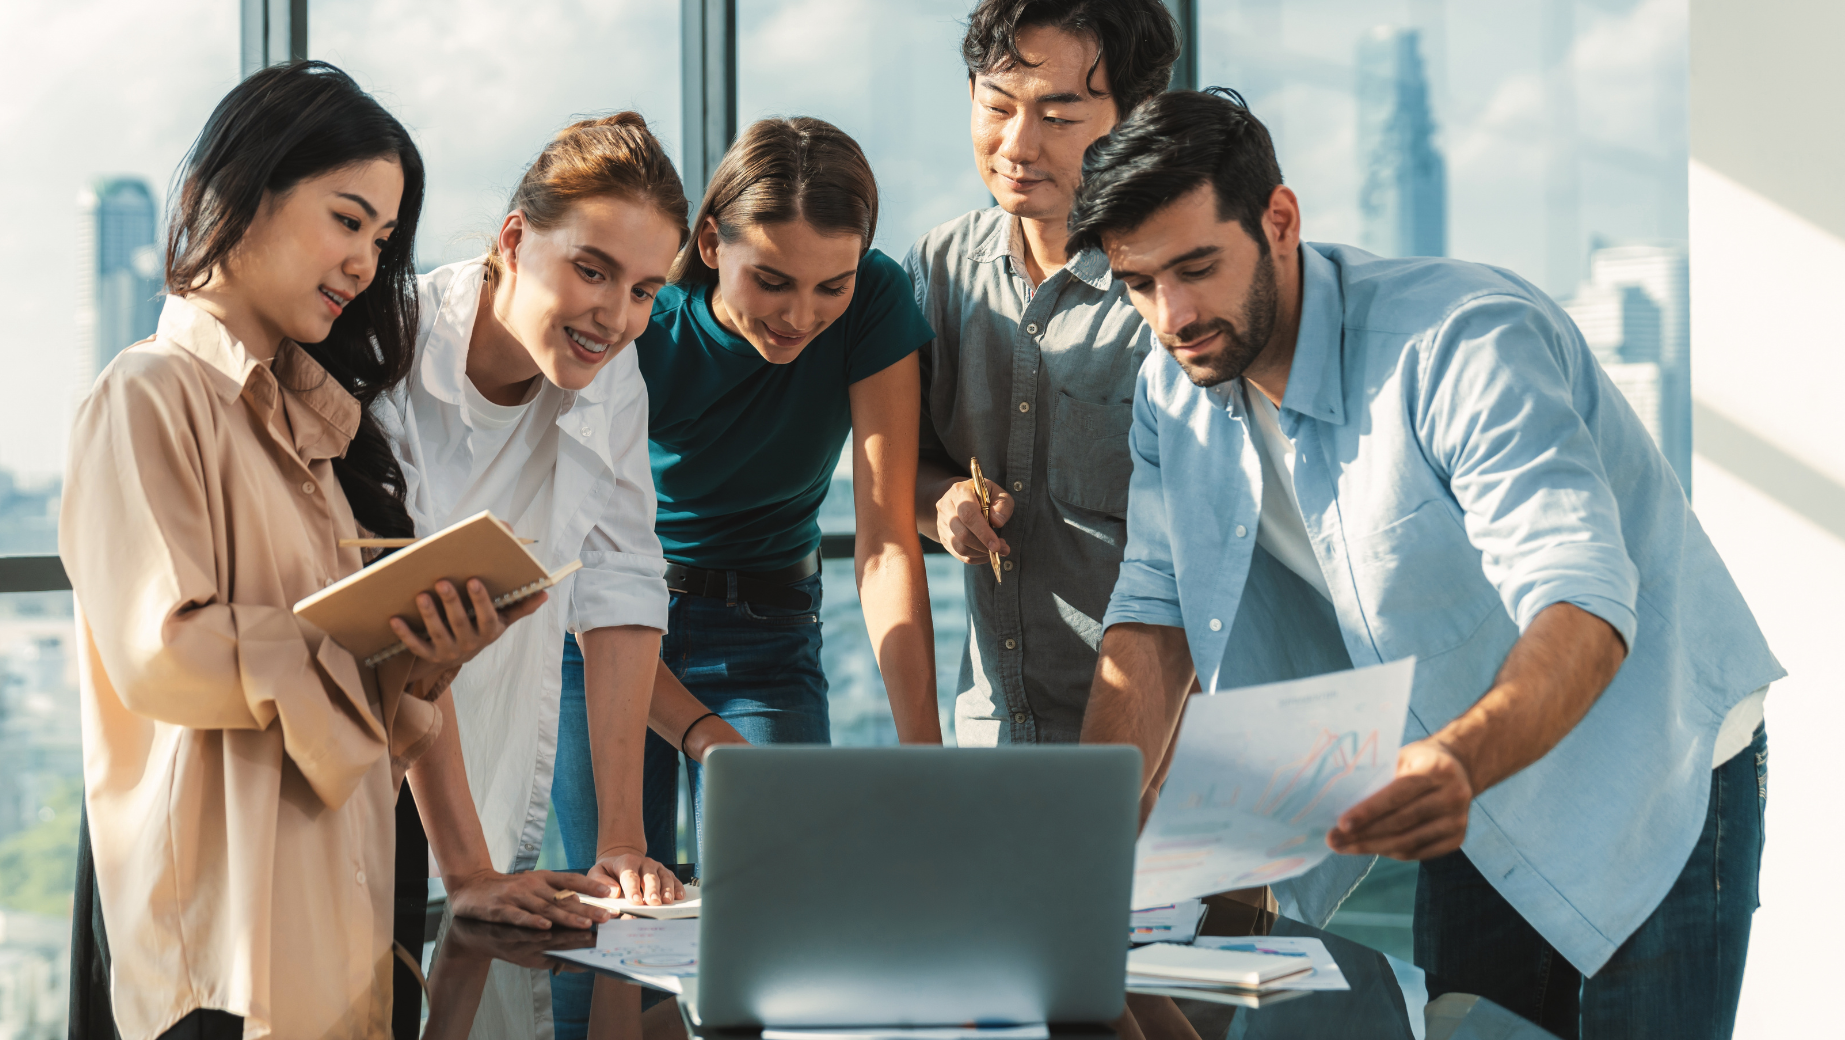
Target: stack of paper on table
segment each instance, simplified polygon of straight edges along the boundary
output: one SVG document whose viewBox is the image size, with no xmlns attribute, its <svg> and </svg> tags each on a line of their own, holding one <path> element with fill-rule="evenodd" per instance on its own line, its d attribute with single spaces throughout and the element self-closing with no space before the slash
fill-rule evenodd
<svg viewBox="0 0 1845 1040">
<path fill-rule="evenodd" d="M 598 971 L 624 975 L 637 981 L 671 993 L 682 994 L 688 982 L 697 976 L 699 922 L 689 919 L 660 921 L 617 919 L 598 925 L 596 946 L 592 949 L 547 951 L 547 956 L 584 965 Z"/>
<path fill-rule="evenodd" d="M 1255 936 L 1251 937 L 1205 936 L 1196 939 L 1196 947 L 1299 958 L 1312 965 L 1311 971 L 1282 979 L 1276 986 L 1283 989 L 1318 991 L 1349 990 L 1350 986 L 1337 962 L 1321 939 L 1306 937 Z"/>
<path fill-rule="evenodd" d="M 1259 990 L 1292 976 L 1303 975 L 1312 971 L 1311 961 L 1295 956 L 1162 943 L 1155 943 L 1131 949 L 1127 961 L 1128 977 L 1169 982 L 1199 983 Z"/>
<path fill-rule="evenodd" d="M 616 913 L 658 920 L 672 920 L 698 917 L 700 913 L 701 899 L 696 897 L 662 905 L 651 905 L 633 902 L 623 897 L 596 897 L 578 893 L 578 901 Z"/>
<path fill-rule="evenodd" d="M 1152 944 L 1130 950 L 1126 983 L 1129 992 L 1187 998 L 1240 1006 L 1260 1007 L 1303 996 L 1316 988 L 1346 988 L 1341 975 L 1336 986 L 1300 986 L 1315 975 L 1315 964 L 1310 957 L 1288 950 L 1258 951 L 1163 944 Z"/>
<path fill-rule="evenodd" d="M 492 513 L 484 511 L 410 545 L 295 603 L 293 612 L 326 633 L 369 667 L 405 650 L 389 623 L 391 617 L 403 617 L 419 635 L 424 631 L 416 599 L 443 580 L 451 582 L 465 605 L 470 603 L 466 581 L 478 577 L 497 608 L 502 608 L 552 586 L 581 567 L 581 560 L 574 560 L 552 573 Z"/>
</svg>

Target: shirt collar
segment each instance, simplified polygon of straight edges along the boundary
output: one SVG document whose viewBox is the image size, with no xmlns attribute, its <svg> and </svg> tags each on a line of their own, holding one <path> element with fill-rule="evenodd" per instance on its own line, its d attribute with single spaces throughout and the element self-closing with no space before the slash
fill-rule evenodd
<svg viewBox="0 0 1845 1040">
<path fill-rule="evenodd" d="M 748 361 L 756 361 L 766 366 L 768 362 L 747 339 L 723 326 L 715 314 L 711 301 L 712 283 L 702 283 L 688 288 L 685 302 L 693 321 L 703 335 L 725 352 Z"/>
<path fill-rule="evenodd" d="M 1343 292 L 1337 267 L 1309 243 L 1302 243 L 1299 250 L 1302 267 L 1302 299 L 1300 324 L 1282 407 L 1315 419 L 1341 425 L 1345 423 L 1342 364 Z"/>
<path fill-rule="evenodd" d="M 245 395 L 268 421 L 279 403 L 287 409 L 295 450 L 304 460 L 342 456 L 360 424 L 360 404 L 323 367 L 291 340 L 282 340 L 275 357 L 273 370 L 254 356 L 214 316 L 182 296 L 167 295 L 157 327 L 157 334 L 181 347 L 204 364 L 221 399 L 227 403 Z"/>
<path fill-rule="evenodd" d="M 995 205 L 981 214 L 977 233 L 972 238 L 967 257 L 976 262 L 994 262 L 1013 255 L 1013 235 L 1017 226 L 1014 217 Z"/>
<path fill-rule="evenodd" d="M 484 256 L 440 268 L 429 277 L 432 284 L 441 286 L 434 301 L 424 298 L 424 307 L 434 303 L 433 323 L 421 346 L 420 375 L 424 390 L 442 402 L 457 407 L 463 407 L 467 348 L 478 309 L 486 265 Z"/>
<path fill-rule="evenodd" d="M 228 403 L 241 394 L 254 369 L 265 368 L 214 316 L 182 296 L 169 294 L 165 300 L 157 326 L 157 335 L 175 343 L 200 360 L 214 376 L 213 383 L 222 400 Z"/>
<path fill-rule="evenodd" d="M 990 262 L 1010 258 L 1016 270 L 1022 277 L 1024 270 L 1022 223 L 1019 219 L 996 206 L 984 213 L 981 219 L 983 225 L 974 237 L 968 253 L 969 258 L 977 262 Z M 1061 270 L 1068 270 L 1071 276 L 1100 291 L 1106 291 L 1112 286 L 1112 276 L 1106 257 L 1098 250 L 1088 249 L 1069 257 Z"/>
<path fill-rule="evenodd" d="M 294 342 L 284 340 L 275 360 L 273 379 L 285 389 L 283 397 L 292 430 L 297 454 L 305 459 L 321 459 L 343 456 L 360 425 L 361 409 L 358 401 L 348 392 L 316 361 Z"/>
<path fill-rule="evenodd" d="M 1099 249 L 1086 249 L 1069 258 L 1065 266 L 1072 276 L 1099 291 L 1107 291 L 1113 284 L 1111 269 L 1106 257 Z"/>
</svg>

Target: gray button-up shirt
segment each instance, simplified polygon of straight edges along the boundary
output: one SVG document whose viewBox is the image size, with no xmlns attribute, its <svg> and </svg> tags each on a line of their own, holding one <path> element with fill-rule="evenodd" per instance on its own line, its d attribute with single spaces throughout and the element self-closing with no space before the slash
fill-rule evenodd
<svg viewBox="0 0 1845 1040">
<path fill-rule="evenodd" d="M 1127 448 L 1136 375 L 1152 344 L 1151 335 L 1098 251 L 1079 253 L 1034 290 L 1024 270 L 1017 220 L 998 207 L 969 213 L 922 236 L 904 263 L 936 339 L 920 351 L 923 383 L 922 455 L 965 475 L 971 456 L 1017 500 L 1017 511 L 1001 532 L 1011 547 L 1000 584 L 986 563 L 965 568 L 970 627 L 958 685 L 956 736 L 961 746 L 1024 742 L 1075 742 L 1079 737 L 1107 606 L 1123 554 L 1131 463 Z"/>
</svg>

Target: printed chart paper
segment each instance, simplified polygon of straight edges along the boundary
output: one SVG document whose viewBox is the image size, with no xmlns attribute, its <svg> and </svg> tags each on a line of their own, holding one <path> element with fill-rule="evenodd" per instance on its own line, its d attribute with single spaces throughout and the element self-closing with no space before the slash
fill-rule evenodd
<svg viewBox="0 0 1845 1040">
<path fill-rule="evenodd" d="M 1276 882 L 1305 873 L 1331 854 L 1324 837 L 1342 813 L 1386 784 L 1393 777 L 1413 680 L 1414 659 L 1304 679 L 1191 696 L 1188 700 L 1170 774 L 1137 845 L 1133 906 L 1139 908 Z"/>
<path fill-rule="evenodd" d="M 697 974 L 698 921 L 694 919 L 661 920 L 617 919 L 599 924 L 596 948 L 548 952 L 547 956 L 577 962 L 599 970 L 618 972 L 660 989 L 675 993 L 682 992 L 681 980 Z"/>
<path fill-rule="evenodd" d="M 1191 899 L 1172 904 L 1163 904 L 1131 911 L 1129 942 L 1133 944 L 1160 942 L 1185 944 L 1193 941 L 1205 914 L 1205 908 L 1201 900 Z"/>
</svg>

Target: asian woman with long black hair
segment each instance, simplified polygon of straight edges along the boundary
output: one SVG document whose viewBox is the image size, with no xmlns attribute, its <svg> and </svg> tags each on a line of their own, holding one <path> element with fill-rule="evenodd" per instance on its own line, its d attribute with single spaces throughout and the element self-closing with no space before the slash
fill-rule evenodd
<svg viewBox="0 0 1845 1040">
<path fill-rule="evenodd" d="M 427 639 L 395 621 L 410 650 L 373 670 L 292 612 L 292 603 L 360 568 L 361 554 L 342 539 L 412 534 L 401 473 L 368 406 L 408 372 L 417 325 L 413 244 L 424 187 L 421 159 L 406 130 L 338 68 L 308 61 L 258 71 L 232 90 L 212 114 L 188 158 L 170 222 L 164 307 L 156 336 L 124 351 L 100 376 L 76 416 L 60 520 L 60 549 L 78 603 L 88 833 L 112 965 L 113 1019 L 120 1036 L 380 1036 L 391 1030 L 393 947 L 394 808 L 402 778 L 426 750 L 454 742 L 453 708 L 444 694 L 457 668 L 544 601 L 542 595 L 497 612 L 478 581 L 421 597 Z"/>
</svg>

